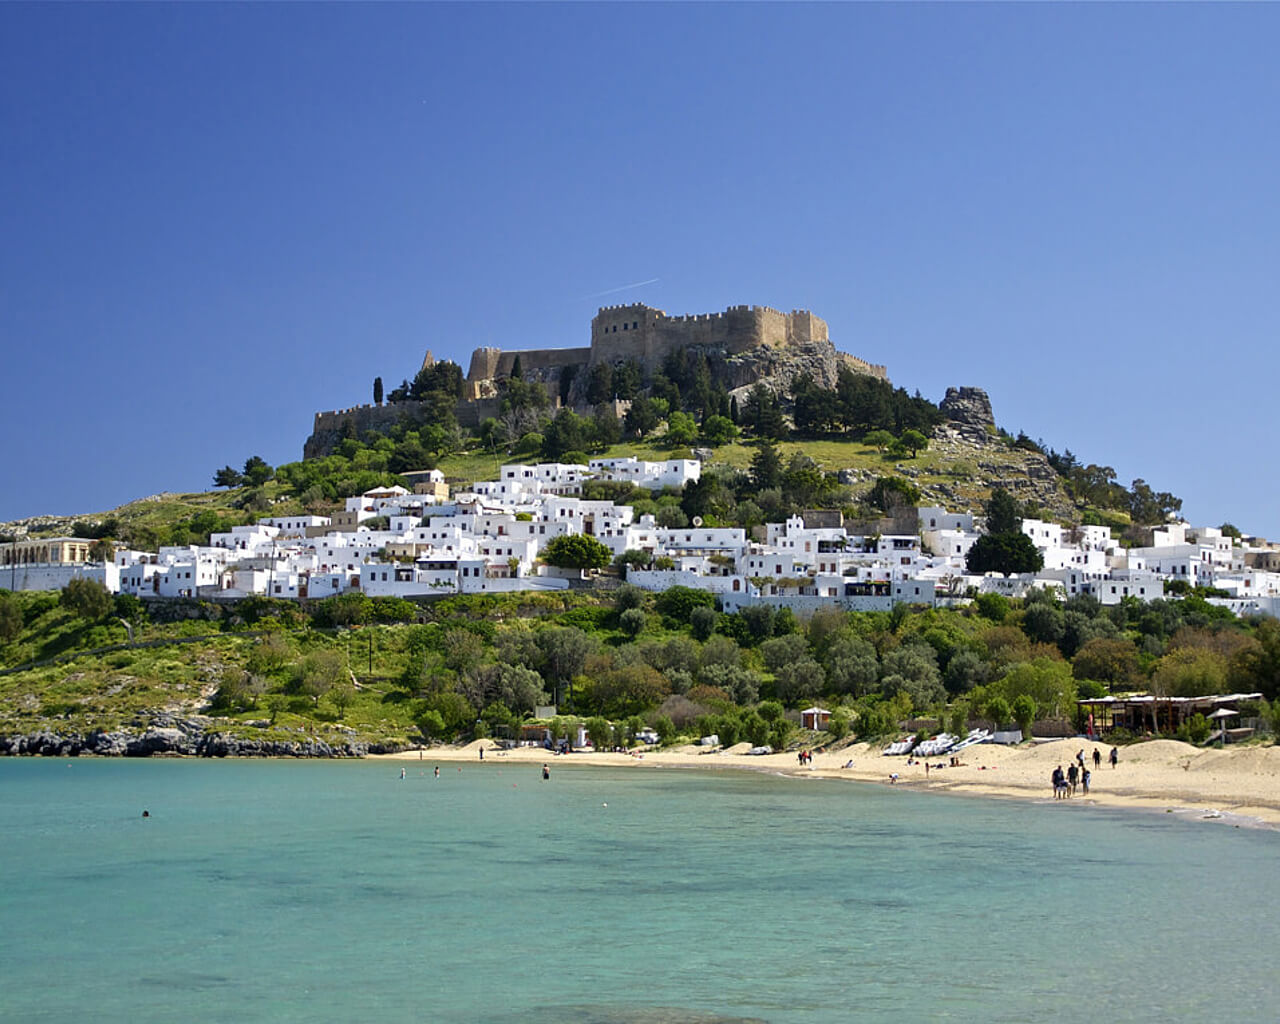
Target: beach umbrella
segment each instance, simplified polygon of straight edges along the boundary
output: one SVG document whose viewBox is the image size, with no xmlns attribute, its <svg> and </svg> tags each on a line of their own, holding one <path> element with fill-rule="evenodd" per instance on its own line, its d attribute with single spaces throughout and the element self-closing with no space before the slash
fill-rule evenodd
<svg viewBox="0 0 1280 1024">
<path fill-rule="evenodd" d="M 1221 732 L 1221 742 L 1225 745 L 1226 731 L 1225 719 L 1237 715 L 1238 711 L 1234 709 L 1226 708 L 1221 708 L 1211 713 L 1208 717 L 1211 720 L 1217 720 L 1220 726 Z"/>
</svg>

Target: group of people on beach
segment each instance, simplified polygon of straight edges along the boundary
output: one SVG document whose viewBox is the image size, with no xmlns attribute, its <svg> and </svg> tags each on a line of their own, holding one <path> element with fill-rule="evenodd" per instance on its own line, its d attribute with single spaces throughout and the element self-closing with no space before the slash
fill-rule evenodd
<svg viewBox="0 0 1280 1024">
<path fill-rule="evenodd" d="M 811 766 L 813 754 L 811 750 L 803 749 L 797 753 L 798 761 L 800 767 Z"/>
<path fill-rule="evenodd" d="M 1076 795 L 1077 786 L 1081 787 L 1084 795 L 1088 795 L 1090 786 L 1091 774 L 1090 770 L 1081 763 L 1072 761 L 1065 773 L 1061 764 L 1054 769 L 1051 778 L 1055 799 L 1066 799 Z"/>
<path fill-rule="evenodd" d="M 1076 795 L 1077 787 L 1081 788 L 1083 795 L 1089 795 L 1092 773 L 1086 764 L 1084 751 L 1081 747 L 1065 772 L 1061 763 L 1054 769 L 1051 778 L 1055 799 L 1067 799 Z M 1092 753 L 1093 766 L 1095 770 L 1099 768 L 1102 760 L 1101 752 L 1095 747 Z M 1110 763 L 1114 769 L 1118 761 L 1118 750 L 1113 747 L 1109 756 Z"/>
</svg>

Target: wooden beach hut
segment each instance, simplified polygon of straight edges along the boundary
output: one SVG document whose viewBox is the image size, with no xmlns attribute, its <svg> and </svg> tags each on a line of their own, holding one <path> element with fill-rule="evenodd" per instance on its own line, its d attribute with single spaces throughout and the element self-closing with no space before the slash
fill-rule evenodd
<svg viewBox="0 0 1280 1024">
<path fill-rule="evenodd" d="M 814 706 L 801 711 L 801 725 L 803 729 L 818 731 L 825 730 L 829 721 L 831 712 L 818 706 Z"/>
</svg>

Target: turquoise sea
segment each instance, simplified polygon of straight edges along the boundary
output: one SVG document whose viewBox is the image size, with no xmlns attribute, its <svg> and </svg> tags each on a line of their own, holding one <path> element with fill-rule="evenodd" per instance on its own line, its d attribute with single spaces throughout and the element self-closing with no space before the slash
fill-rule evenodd
<svg viewBox="0 0 1280 1024">
<path fill-rule="evenodd" d="M 1275 1020 L 1280 1000 L 1279 835 L 1153 814 L 1105 812 L 1075 805 L 981 801 L 849 783 L 723 772 L 591 768 L 557 759 L 545 784 L 535 767 L 491 760 L 482 765 L 415 762 L 387 762 L 0 760 L 0 1019 L 7 1021 L 425 1021 L 637 1022 L 754 1020 L 816 1023 L 857 1020 Z"/>
</svg>

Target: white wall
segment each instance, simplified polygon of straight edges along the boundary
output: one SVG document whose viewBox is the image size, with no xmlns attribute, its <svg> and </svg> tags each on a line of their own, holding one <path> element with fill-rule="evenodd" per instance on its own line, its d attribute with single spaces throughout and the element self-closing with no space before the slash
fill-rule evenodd
<svg viewBox="0 0 1280 1024">
<path fill-rule="evenodd" d="M 104 565 L 82 564 L 37 564 L 6 566 L 0 569 L 0 589 L 19 591 L 40 591 L 59 590 L 67 585 L 71 580 L 79 578 L 97 580 L 113 593 L 119 592 L 120 567 L 112 563 Z"/>
</svg>

